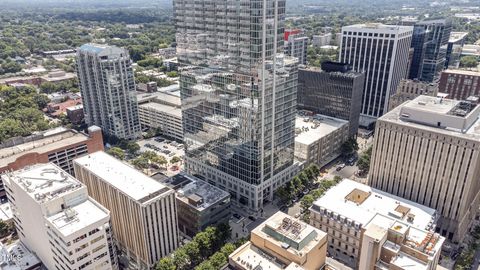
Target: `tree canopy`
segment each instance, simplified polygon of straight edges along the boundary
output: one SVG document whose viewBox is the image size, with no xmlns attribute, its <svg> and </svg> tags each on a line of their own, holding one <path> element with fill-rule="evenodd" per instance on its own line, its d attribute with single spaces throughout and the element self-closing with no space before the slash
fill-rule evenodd
<svg viewBox="0 0 480 270">
<path fill-rule="evenodd" d="M 45 130 L 50 127 L 49 123 L 45 118 L 43 113 L 41 110 L 47 105 L 48 99 L 45 95 L 37 93 L 33 87 L 28 86 L 16 88 L 8 86 L 0 86 L 0 143 L 13 137 L 20 136 L 27 136 L 32 134 L 33 132 Z"/>
</svg>

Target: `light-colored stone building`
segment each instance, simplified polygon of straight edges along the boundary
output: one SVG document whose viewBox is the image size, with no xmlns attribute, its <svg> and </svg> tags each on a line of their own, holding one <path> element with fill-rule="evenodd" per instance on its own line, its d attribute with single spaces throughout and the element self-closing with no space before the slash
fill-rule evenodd
<svg viewBox="0 0 480 270">
<path fill-rule="evenodd" d="M 456 242 L 462 240 L 475 217 L 479 206 L 480 176 L 480 124 L 478 120 L 480 113 L 480 106 L 469 101 L 460 101 L 424 96 L 420 96 L 415 99 L 400 106 L 389 112 L 377 121 L 369 175 L 369 185 L 376 188 L 433 208 L 437 210 L 440 217 L 436 231 Z"/>
<path fill-rule="evenodd" d="M 341 155 L 341 146 L 349 137 L 349 121 L 318 114 L 313 116 L 298 116 L 296 119 L 295 130 L 295 156 L 298 160 L 303 161 L 307 164 L 314 163 L 321 167 L 322 167 Z"/>
<path fill-rule="evenodd" d="M 330 269 L 324 268 L 326 261 L 327 237 L 325 233 L 307 224 L 284 213 L 279 211 L 257 227 L 252 231 L 250 241 L 240 247 L 229 256 L 229 265 L 237 270 L 265 269 L 274 270 L 307 270 Z"/>
<path fill-rule="evenodd" d="M 402 79 L 398 85 L 396 93 L 390 97 L 389 106 L 389 111 L 395 108 L 408 100 L 412 100 L 421 95 L 424 95 L 436 97 L 438 93 L 438 85 L 434 83 L 422 82 L 423 81 Z"/>
<path fill-rule="evenodd" d="M 125 163 L 103 152 L 97 152 L 93 154 L 74 160 L 74 166 L 75 172 L 79 180 L 83 182 L 88 188 L 89 194 L 110 211 L 112 220 L 113 235 L 120 249 L 135 263 L 130 266 L 136 269 L 151 269 L 159 260 L 178 248 L 178 233 L 176 201 L 174 191 L 166 186 L 147 176 Z"/>
<path fill-rule="evenodd" d="M 160 129 L 161 134 L 179 141 L 183 141 L 182 111 L 181 110 L 181 100 L 179 96 L 166 92 L 156 92 L 152 93 L 142 94 L 138 96 L 139 105 L 138 105 L 140 124 L 143 130 L 155 128 Z"/>
<path fill-rule="evenodd" d="M 330 255 L 348 265 L 357 269 L 375 269 L 370 267 L 365 268 L 359 267 L 362 257 L 372 257 L 376 263 L 379 259 L 379 250 L 371 250 L 369 245 L 364 244 L 366 233 L 370 233 L 369 228 L 373 226 L 381 227 L 386 238 L 386 232 L 398 225 L 402 226 L 403 239 L 409 239 L 413 238 L 421 243 L 426 236 L 432 233 L 436 219 L 436 211 L 432 209 L 390 194 L 374 189 L 368 186 L 348 179 L 345 179 L 326 192 L 324 196 L 317 200 L 310 209 L 310 224 L 328 234 L 328 250 Z M 418 264 L 426 266 L 437 263 L 436 253 Z M 387 260 L 382 257 L 383 263 L 390 264 L 392 260 Z M 396 253 L 402 256 L 409 256 L 406 254 L 401 254 L 398 249 Z M 384 244 L 382 235 L 380 247 Z M 405 235 L 412 231 L 410 238 Z M 444 238 L 436 237 L 440 242 Z M 402 268 L 384 268 L 388 269 L 404 269 Z"/>
<path fill-rule="evenodd" d="M 53 163 L 49 163 L 25 167 L 24 169 L 2 175 L 13 215 L 13 220 L 21 242 L 41 260 L 46 269 L 66 269 L 105 270 L 118 269 L 116 253 L 111 235 L 112 231 L 109 211 L 90 197 L 85 186 L 79 181 Z M 34 269 L 32 265 L 17 269 Z M 4 269 L 4 265 L 0 263 L 0 269 Z"/>
</svg>

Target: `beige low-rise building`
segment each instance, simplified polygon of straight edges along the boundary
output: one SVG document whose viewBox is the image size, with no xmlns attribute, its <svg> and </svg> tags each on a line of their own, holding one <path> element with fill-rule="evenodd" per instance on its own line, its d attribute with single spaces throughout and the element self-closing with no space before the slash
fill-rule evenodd
<svg viewBox="0 0 480 270">
<path fill-rule="evenodd" d="M 154 93 L 150 93 L 138 95 L 139 111 L 139 117 L 141 126 L 143 130 L 150 129 L 159 129 L 162 135 L 175 139 L 179 141 L 183 141 L 182 111 L 181 110 L 181 101 L 180 97 L 174 94 L 166 92 L 156 92 Z"/>
<path fill-rule="evenodd" d="M 325 233 L 309 225 L 282 212 L 278 212 L 272 216 L 252 231 L 250 241 L 243 245 L 229 256 L 229 264 L 233 269 L 240 270 L 262 269 L 277 270 L 314 270 L 325 269 L 326 259 L 327 237 Z"/>
<path fill-rule="evenodd" d="M 380 260 L 376 250 L 368 251 L 371 247 L 365 244 L 366 233 L 370 233 L 369 228 L 374 225 L 379 226 L 386 232 L 398 225 L 402 225 L 405 230 L 404 235 L 408 232 L 413 232 L 409 237 L 420 243 L 429 235 L 434 235 L 442 244 L 443 238 L 433 232 L 437 216 L 435 210 L 427 207 L 372 188 L 368 186 L 348 179 L 344 179 L 325 193 L 323 197 L 316 201 L 310 209 L 310 225 L 320 229 L 328 234 L 328 250 L 331 256 L 356 269 L 378 269 L 376 268 L 365 268 L 359 267 L 363 256 L 367 256 L 376 263 Z M 424 265 L 435 265 L 439 251 L 423 261 Z M 403 268 L 379 268 L 383 269 L 405 269 Z M 384 262 L 392 262 L 385 258 Z M 433 268 L 418 268 L 422 269 L 435 269 Z"/>
<path fill-rule="evenodd" d="M 344 142 L 348 140 L 349 136 L 349 122 L 345 120 L 340 119 L 318 114 L 311 116 L 297 116 L 295 124 L 295 157 L 306 164 L 314 163 L 321 167 L 324 166 L 341 155 L 341 147 Z"/>
<path fill-rule="evenodd" d="M 135 269 L 151 269 L 159 260 L 178 248 L 178 233 L 176 201 L 174 191 L 166 186 L 147 176 L 125 163 L 101 151 L 75 160 L 74 165 L 76 175 L 87 187 L 90 195 L 110 211 L 112 220 L 113 236 L 121 250 L 134 262 L 131 267 Z"/>
<path fill-rule="evenodd" d="M 434 83 L 425 82 L 414 80 L 402 79 L 399 84 L 397 88 L 396 93 L 390 96 L 389 105 L 389 111 L 395 108 L 403 103 L 407 101 L 412 100 L 421 95 L 426 95 L 436 97 L 438 93 L 438 85 Z"/>
</svg>

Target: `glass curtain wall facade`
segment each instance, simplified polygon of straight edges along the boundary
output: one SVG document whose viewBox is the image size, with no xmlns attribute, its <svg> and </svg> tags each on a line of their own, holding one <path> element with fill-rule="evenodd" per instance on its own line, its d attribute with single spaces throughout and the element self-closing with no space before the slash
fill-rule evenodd
<svg viewBox="0 0 480 270">
<path fill-rule="evenodd" d="M 444 69 L 446 61 L 449 39 L 452 28 L 451 21 L 443 19 L 439 20 L 423 21 L 415 24 L 411 48 L 414 48 L 414 56 L 412 60 L 409 77 L 411 79 L 419 79 L 426 82 L 438 82 L 441 71 Z"/>
<path fill-rule="evenodd" d="M 185 168 L 187 172 L 200 176 L 211 183 L 231 193 L 232 199 L 254 210 L 260 209 L 265 201 L 271 200 L 275 189 L 289 179 L 294 162 L 294 134 L 297 82 L 297 59 L 283 56 L 285 5 L 285 0 L 230 0 L 226 1 L 214 0 L 174 0 L 174 9 L 176 28 L 177 54 L 180 67 L 180 80 L 185 148 Z"/>
</svg>

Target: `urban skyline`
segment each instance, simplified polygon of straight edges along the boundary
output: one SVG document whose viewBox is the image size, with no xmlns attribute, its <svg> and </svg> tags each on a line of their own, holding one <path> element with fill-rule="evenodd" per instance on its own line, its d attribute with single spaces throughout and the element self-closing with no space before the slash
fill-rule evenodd
<svg viewBox="0 0 480 270">
<path fill-rule="evenodd" d="M 0 3 L 0 23 L 0 268 L 7 270 L 73 269 L 200 270 L 343 270 L 480 269 L 480 163 L 478 146 L 480 139 L 480 44 L 480 0 L 435 2 L 379 0 L 352 3 L 345 0 L 315 2 L 276 0 L 174 0 L 169 3 L 110 1 L 73 3 L 37 2 L 26 5 L 21 1 Z"/>
</svg>

